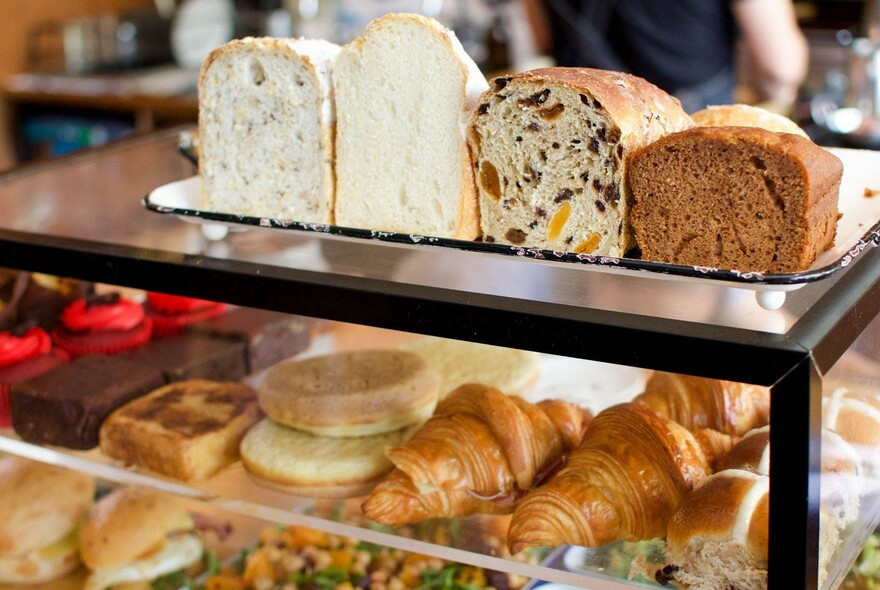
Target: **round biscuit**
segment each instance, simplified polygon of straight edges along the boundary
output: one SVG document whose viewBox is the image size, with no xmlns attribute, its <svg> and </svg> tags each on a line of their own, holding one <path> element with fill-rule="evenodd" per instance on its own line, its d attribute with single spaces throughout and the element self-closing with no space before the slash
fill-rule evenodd
<svg viewBox="0 0 880 590">
<path fill-rule="evenodd" d="M 278 423 L 318 435 L 333 437 L 369 436 L 394 431 L 425 421 L 434 412 L 440 389 L 440 377 L 418 354 L 404 351 L 379 349 L 343 352 L 280 363 L 270 369 L 259 385 L 259 403 L 266 415 Z"/>
<path fill-rule="evenodd" d="M 386 456 L 386 449 L 398 447 L 406 441 L 414 427 L 373 436 L 347 438 L 318 436 L 282 425 L 266 417 L 250 430 L 242 440 L 240 451 L 243 466 L 257 483 L 292 493 L 325 497 L 335 488 L 340 493 L 356 495 L 370 489 L 364 485 L 373 483 L 391 470 L 392 464 Z"/>
</svg>

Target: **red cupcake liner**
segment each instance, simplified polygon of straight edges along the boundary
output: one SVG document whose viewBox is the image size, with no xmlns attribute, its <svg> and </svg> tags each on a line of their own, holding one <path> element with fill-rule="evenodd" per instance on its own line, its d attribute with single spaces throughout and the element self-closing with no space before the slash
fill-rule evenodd
<svg viewBox="0 0 880 590">
<path fill-rule="evenodd" d="M 11 416 L 11 411 L 10 394 L 11 386 L 8 384 L 0 383 L 0 428 L 5 428 L 10 427 L 12 423 Z"/>
<path fill-rule="evenodd" d="M 144 345 L 150 340 L 153 330 L 153 322 L 149 317 L 145 319 L 133 329 L 125 332 L 99 332 L 77 333 L 58 327 L 53 331 L 52 336 L 55 345 L 68 353 L 71 360 L 90 354 L 97 354 L 112 355 Z"/>
</svg>

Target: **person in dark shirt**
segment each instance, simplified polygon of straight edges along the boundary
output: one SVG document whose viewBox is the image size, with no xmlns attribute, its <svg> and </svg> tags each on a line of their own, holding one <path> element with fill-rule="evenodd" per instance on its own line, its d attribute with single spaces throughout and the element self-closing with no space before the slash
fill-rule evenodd
<svg viewBox="0 0 880 590">
<path fill-rule="evenodd" d="M 545 24 L 536 33 L 539 42 L 544 41 L 560 66 L 586 66 L 628 72 L 644 77 L 680 99 L 686 111 L 692 112 L 711 104 L 728 104 L 734 101 L 734 88 L 736 80 L 736 43 L 742 41 L 752 85 L 758 101 L 774 104 L 777 111 L 793 104 L 799 86 L 806 74 L 808 46 L 796 22 L 792 0 L 525 0 L 534 22 Z"/>
</svg>

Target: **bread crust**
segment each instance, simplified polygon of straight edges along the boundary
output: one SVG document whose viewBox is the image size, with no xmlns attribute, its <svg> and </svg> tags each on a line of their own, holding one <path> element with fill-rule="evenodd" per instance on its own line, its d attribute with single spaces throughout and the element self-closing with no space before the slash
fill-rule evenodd
<svg viewBox="0 0 880 590">
<path fill-rule="evenodd" d="M 721 126 L 734 126 L 757 127 L 771 131 L 795 134 L 807 138 L 809 136 L 795 122 L 781 115 L 756 106 L 741 104 L 734 104 L 730 105 L 711 105 L 704 109 L 691 114 L 694 123 L 700 126 L 714 127 Z"/>
</svg>

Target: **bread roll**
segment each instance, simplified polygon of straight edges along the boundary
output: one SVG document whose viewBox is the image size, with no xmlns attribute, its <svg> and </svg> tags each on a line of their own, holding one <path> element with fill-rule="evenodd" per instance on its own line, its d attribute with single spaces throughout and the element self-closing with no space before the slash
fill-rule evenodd
<svg viewBox="0 0 880 590">
<path fill-rule="evenodd" d="M 741 590 L 765 590 L 767 586 L 767 575 L 769 492 L 769 477 L 740 470 L 726 470 L 710 476 L 689 494 L 669 522 L 667 533 L 667 561 L 679 569 L 673 572 L 674 579 L 687 585 L 690 590 L 714 590 L 731 587 Z"/>
<path fill-rule="evenodd" d="M 482 95 L 469 126 L 469 139 L 479 194 L 481 225 L 484 241 L 607 256 L 622 256 L 634 243 L 628 219 L 631 196 L 624 181 L 629 152 L 667 134 L 693 125 L 676 100 L 641 78 L 627 74 L 582 68 L 550 68 L 494 79 L 491 90 Z"/>
<path fill-rule="evenodd" d="M 390 14 L 370 22 L 363 35 L 342 49 L 337 62 L 335 81 L 337 112 L 336 164 L 337 182 L 336 221 L 337 225 L 442 237 L 472 239 L 478 235 L 477 209 L 472 177 L 460 123 L 486 85 L 486 81 L 453 33 L 434 20 L 411 14 Z"/>
<path fill-rule="evenodd" d="M 711 105 L 704 109 L 691 114 L 693 121 L 699 126 L 733 126 L 756 127 L 776 132 L 792 133 L 808 139 L 808 135 L 795 122 L 784 116 L 759 107 L 743 104 L 735 104 L 731 105 Z"/>
<path fill-rule="evenodd" d="M 635 200 L 631 215 L 636 238 L 645 260 L 677 264 L 762 272 L 794 272 L 808 268 L 819 254 L 832 246 L 836 231 L 842 164 L 838 158 L 805 138 L 747 127 L 698 127 L 664 137 L 634 154 L 628 176 Z"/>
<path fill-rule="evenodd" d="M 211 53 L 202 66 L 199 83 L 200 172 L 202 180 L 202 207 L 208 211 L 318 223 L 332 223 L 335 186 L 333 174 L 333 132 L 332 69 L 340 47 L 324 41 L 247 38 L 232 41 Z"/>
</svg>

